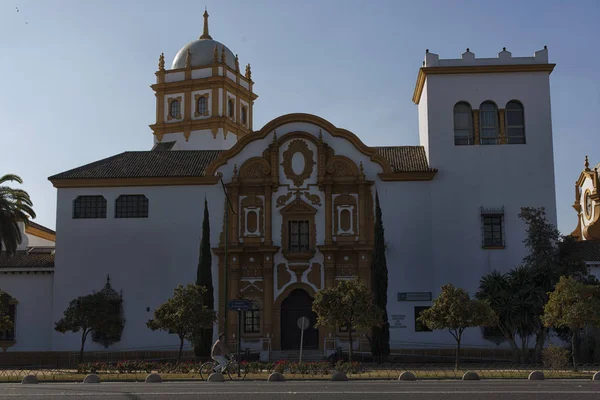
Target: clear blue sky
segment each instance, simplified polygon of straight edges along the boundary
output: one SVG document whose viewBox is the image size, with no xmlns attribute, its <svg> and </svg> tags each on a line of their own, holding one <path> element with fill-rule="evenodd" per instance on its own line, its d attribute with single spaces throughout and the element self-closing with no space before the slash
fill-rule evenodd
<svg viewBox="0 0 600 400">
<path fill-rule="evenodd" d="M 417 107 L 411 100 L 416 78 L 426 48 L 444 58 L 457 58 L 468 47 L 479 57 L 495 57 L 504 46 L 516 56 L 529 56 L 547 44 L 551 62 L 558 64 L 551 77 L 556 183 L 560 231 L 567 234 L 575 227 L 574 183 L 582 169 L 585 153 L 593 163 L 600 162 L 600 24 L 600 1 L 484 1 L 324 0 L 318 1 L 268 0 L 180 0 L 171 2 L 156 0 L 1 0 L 0 5 L 0 121 L 0 174 L 11 172 L 21 176 L 38 212 L 37 222 L 55 228 L 56 190 L 46 178 L 50 175 L 129 150 L 150 150 L 153 138 L 148 125 L 155 121 L 155 99 L 149 85 L 153 83 L 159 54 L 164 51 L 168 66 L 178 49 L 201 34 L 204 5 L 208 6 L 211 36 L 239 54 L 241 66 L 250 62 L 259 99 L 255 104 L 254 129 L 258 129 L 273 118 L 289 112 L 314 113 L 357 134 L 368 145 L 418 145 Z M 362 106 L 356 103 L 356 94 L 361 95 Z M 362 113 L 352 111 L 358 105 Z"/>
</svg>

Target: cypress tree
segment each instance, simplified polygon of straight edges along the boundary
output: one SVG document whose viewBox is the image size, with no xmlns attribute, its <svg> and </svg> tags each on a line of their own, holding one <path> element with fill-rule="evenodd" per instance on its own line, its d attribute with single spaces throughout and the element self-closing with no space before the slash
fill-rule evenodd
<svg viewBox="0 0 600 400">
<path fill-rule="evenodd" d="M 376 207 L 374 245 L 371 267 L 371 277 L 372 289 L 375 299 L 375 305 L 383 310 L 383 325 L 373 328 L 371 344 L 371 350 L 374 358 L 381 361 L 390 354 L 390 346 L 389 341 L 390 339 L 387 306 L 388 274 L 385 250 L 384 230 L 382 220 L 382 214 L 379 202 L 378 194 L 376 191 Z"/>
<path fill-rule="evenodd" d="M 198 263 L 196 284 L 204 287 L 207 289 L 203 296 L 203 304 L 207 306 L 210 310 L 214 310 L 214 298 L 212 278 L 212 259 L 210 243 L 210 228 L 208 207 L 206 198 L 205 198 L 201 240 Z M 193 345 L 196 356 L 209 356 L 211 350 L 213 334 L 213 328 L 203 329 L 201 335 L 193 341 Z"/>
</svg>

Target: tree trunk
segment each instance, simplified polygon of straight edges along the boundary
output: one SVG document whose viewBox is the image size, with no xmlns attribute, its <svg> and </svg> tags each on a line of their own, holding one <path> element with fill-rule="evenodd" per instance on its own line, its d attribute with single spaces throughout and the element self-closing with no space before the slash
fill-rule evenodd
<svg viewBox="0 0 600 400">
<path fill-rule="evenodd" d="M 522 336 L 521 338 L 521 343 L 520 356 L 520 360 L 519 360 L 521 364 L 525 364 L 526 362 L 527 342 L 527 337 L 523 338 Z"/>
<path fill-rule="evenodd" d="M 455 370 L 457 371 L 459 370 L 460 360 L 460 354 L 461 340 L 462 332 L 459 332 L 457 336 L 455 337 L 457 342 L 457 346 L 455 360 Z"/>
<path fill-rule="evenodd" d="M 579 371 L 578 370 L 577 359 L 577 330 L 573 329 L 572 338 L 571 337 L 572 353 L 573 367 L 575 372 Z"/>
<path fill-rule="evenodd" d="M 513 363 L 518 363 L 520 359 L 520 350 L 515 341 L 514 337 L 507 338 L 507 339 L 510 345 L 512 352 Z"/>
<path fill-rule="evenodd" d="M 351 325 L 348 325 L 349 343 L 349 362 L 353 361 L 352 360 L 352 352 L 353 354 L 352 345 L 352 329 Z"/>
<path fill-rule="evenodd" d="M 79 358 L 79 363 L 83 363 L 83 359 L 84 349 L 86 338 L 89 331 L 88 332 L 85 328 L 82 332 L 82 336 L 81 343 Z"/>
<path fill-rule="evenodd" d="M 177 359 L 177 363 L 179 363 L 181 359 L 183 344 L 184 346 L 184 338 L 180 336 L 180 343 L 178 355 Z"/>
<path fill-rule="evenodd" d="M 544 345 L 549 329 L 544 327 L 541 331 L 536 334 L 536 343 L 534 351 L 534 363 L 538 364 L 541 360 L 541 353 L 544 347 Z"/>
</svg>

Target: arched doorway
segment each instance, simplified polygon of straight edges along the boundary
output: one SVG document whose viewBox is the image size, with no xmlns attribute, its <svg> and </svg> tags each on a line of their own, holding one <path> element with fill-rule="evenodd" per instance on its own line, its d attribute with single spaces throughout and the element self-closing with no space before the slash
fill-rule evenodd
<svg viewBox="0 0 600 400">
<path fill-rule="evenodd" d="M 304 343 L 303 348 L 308 349 L 318 349 L 319 333 L 315 327 L 317 316 L 312 310 L 313 300 L 304 289 L 295 289 L 290 294 L 281 304 L 281 350 L 300 350 L 301 332 L 296 323 L 300 317 L 307 317 L 310 322 L 310 327 L 304 331 Z"/>
</svg>

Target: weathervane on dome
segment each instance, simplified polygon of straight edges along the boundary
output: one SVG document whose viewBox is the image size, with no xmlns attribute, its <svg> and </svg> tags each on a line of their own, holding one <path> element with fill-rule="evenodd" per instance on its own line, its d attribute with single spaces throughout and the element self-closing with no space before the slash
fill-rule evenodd
<svg viewBox="0 0 600 400">
<path fill-rule="evenodd" d="M 209 33 L 208 20 L 209 15 L 205 6 L 205 11 L 203 15 L 204 18 L 204 22 L 203 33 L 200 37 L 199 39 L 211 39 L 212 41 L 212 38 Z"/>
</svg>

